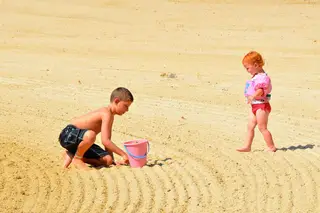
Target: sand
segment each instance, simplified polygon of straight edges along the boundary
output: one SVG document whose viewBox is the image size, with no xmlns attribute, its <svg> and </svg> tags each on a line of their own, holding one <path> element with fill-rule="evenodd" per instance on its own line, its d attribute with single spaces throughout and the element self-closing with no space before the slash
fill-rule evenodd
<svg viewBox="0 0 320 213">
<path fill-rule="evenodd" d="M 137 0 L 133 1 L 115 0 L 67 0 L 49 0 L 45 1 L 29 0 L 12 1 L 0 0 L 0 9 L 0 212 L 154 212 L 270 212 L 320 213 L 320 72 L 318 67 L 320 59 L 320 1 L 269 0 L 265 1 L 207 0 Z M 126 115 L 116 117 L 113 130 L 113 141 L 121 147 L 124 141 L 140 138 L 149 139 L 151 146 L 147 165 L 141 169 L 133 169 L 129 167 L 91 169 L 86 172 L 72 167 L 64 172 L 62 168 L 61 148 L 57 138 L 62 128 L 69 123 L 71 118 L 108 104 L 110 92 L 119 85 L 129 88 L 136 99 Z M 243 146 L 249 107 L 244 102 L 243 91 L 245 80 L 250 77 L 241 64 L 242 56 L 252 49 L 262 53 L 266 61 L 265 69 L 271 77 L 273 84 L 272 111 L 269 121 L 269 128 L 279 149 L 276 153 L 263 152 L 266 146 L 261 135 L 257 129 L 251 153 L 239 153 L 234 150 Z M 97 143 L 102 144 L 99 137 Z"/>
</svg>

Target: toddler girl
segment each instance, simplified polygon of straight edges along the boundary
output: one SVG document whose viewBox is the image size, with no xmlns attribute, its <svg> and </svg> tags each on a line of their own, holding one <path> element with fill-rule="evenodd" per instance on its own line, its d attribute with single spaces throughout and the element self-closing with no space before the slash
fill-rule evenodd
<svg viewBox="0 0 320 213">
<path fill-rule="evenodd" d="M 242 61 L 244 67 L 246 68 L 247 72 L 251 74 L 252 78 L 246 82 L 245 92 L 245 96 L 247 100 L 247 103 L 251 105 L 251 108 L 249 114 L 249 120 L 247 130 L 247 134 L 245 143 L 245 147 L 237 149 L 237 151 L 242 152 L 250 152 L 252 143 L 254 136 L 254 130 L 257 125 L 264 138 L 265 141 L 268 147 L 267 151 L 275 152 L 276 150 L 271 134 L 267 128 L 268 120 L 269 113 L 271 112 L 271 107 L 269 101 L 271 97 L 270 93 L 272 89 L 271 81 L 270 78 L 264 70 L 263 71 L 264 62 L 261 55 L 254 51 L 252 51 L 245 55 Z"/>
</svg>

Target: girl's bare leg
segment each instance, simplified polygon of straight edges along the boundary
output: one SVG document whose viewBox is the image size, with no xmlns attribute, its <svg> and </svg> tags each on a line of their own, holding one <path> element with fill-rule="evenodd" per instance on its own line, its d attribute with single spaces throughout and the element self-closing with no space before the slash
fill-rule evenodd
<svg viewBox="0 0 320 213">
<path fill-rule="evenodd" d="M 257 115 L 257 119 L 258 127 L 263 136 L 266 143 L 268 147 L 268 150 L 266 151 L 270 151 L 275 152 L 276 150 L 276 148 L 274 144 L 273 139 L 271 134 L 267 128 L 269 112 L 262 110 L 259 109 L 256 114 Z"/>
<path fill-rule="evenodd" d="M 257 119 L 256 117 L 252 112 L 250 108 L 249 114 L 249 118 L 247 127 L 247 131 L 245 143 L 245 146 L 241 148 L 237 149 L 237 151 L 242 152 L 250 152 L 251 150 L 251 146 L 253 141 L 254 135 L 254 130 L 257 124 Z"/>
</svg>

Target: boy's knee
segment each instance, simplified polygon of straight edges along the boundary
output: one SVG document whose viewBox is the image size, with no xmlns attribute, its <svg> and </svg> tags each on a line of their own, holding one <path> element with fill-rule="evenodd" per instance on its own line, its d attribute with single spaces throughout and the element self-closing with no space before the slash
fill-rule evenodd
<svg viewBox="0 0 320 213">
<path fill-rule="evenodd" d="M 107 156 L 102 157 L 102 159 L 101 159 L 105 165 L 109 166 L 112 165 L 113 161 L 112 157 L 109 155 L 105 155 Z"/>
<path fill-rule="evenodd" d="M 96 133 L 94 131 L 90 130 L 86 131 L 86 132 L 84 136 L 85 137 L 90 141 L 93 142 L 96 140 Z"/>
</svg>

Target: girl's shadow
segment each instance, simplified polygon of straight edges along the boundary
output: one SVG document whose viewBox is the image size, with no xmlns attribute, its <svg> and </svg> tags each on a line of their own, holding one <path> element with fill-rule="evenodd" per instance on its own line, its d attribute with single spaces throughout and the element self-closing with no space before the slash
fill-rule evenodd
<svg viewBox="0 0 320 213">
<path fill-rule="evenodd" d="M 306 145 L 291 146 L 287 147 L 277 148 L 277 150 L 284 151 L 289 151 L 287 150 L 293 151 L 298 150 L 313 149 L 315 145 L 313 144 L 308 144 Z"/>
</svg>

